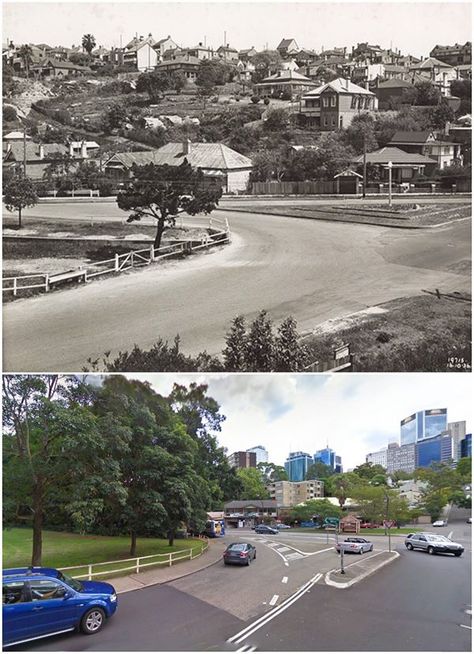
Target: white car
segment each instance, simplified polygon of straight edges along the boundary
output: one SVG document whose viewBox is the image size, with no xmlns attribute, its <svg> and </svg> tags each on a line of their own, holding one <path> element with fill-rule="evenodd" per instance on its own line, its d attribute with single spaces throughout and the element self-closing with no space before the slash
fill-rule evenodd
<svg viewBox="0 0 474 654">
<path fill-rule="evenodd" d="M 443 520 L 438 520 L 434 522 L 433 521 L 432 526 L 437 527 L 443 527 L 447 525 L 447 522 Z"/>
</svg>

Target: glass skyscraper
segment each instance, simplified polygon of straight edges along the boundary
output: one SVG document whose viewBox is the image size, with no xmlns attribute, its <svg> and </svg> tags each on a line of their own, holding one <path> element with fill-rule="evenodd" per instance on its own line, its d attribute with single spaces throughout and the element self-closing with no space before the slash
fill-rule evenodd
<svg viewBox="0 0 474 654">
<path fill-rule="evenodd" d="M 316 452 L 313 457 L 315 463 L 319 462 L 324 464 L 328 466 L 337 473 L 342 472 L 342 461 L 341 457 L 337 455 L 333 450 L 328 447 L 323 449 Z"/>
<path fill-rule="evenodd" d="M 400 424 L 400 446 L 416 443 L 437 436 L 448 429 L 447 414 L 447 409 L 435 409 L 419 411 L 403 419 Z"/>
<path fill-rule="evenodd" d="M 309 454 L 302 452 L 294 452 L 290 453 L 284 465 L 286 471 L 288 475 L 289 481 L 295 482 L 296 481 L 304 481 L 308 468 L 313 463 L 313 459 Z"/>
</svg>

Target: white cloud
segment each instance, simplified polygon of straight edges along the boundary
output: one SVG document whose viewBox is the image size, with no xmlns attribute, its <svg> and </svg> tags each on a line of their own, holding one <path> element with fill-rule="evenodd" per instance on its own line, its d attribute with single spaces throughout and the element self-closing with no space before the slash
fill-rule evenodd
<svg viewBox="0 0 474 654">
<path fill-rule="evenodd" d="M 471 374 L 412 373 L 404 374 L 389 373 L 385 374 L 336 374 L 330 375 L 244 374 L 147 374 L 126 376 L 150 381 L 157 392 L 167 395 L 175 382 L 188 385 L 192 380 L 209 384 L 209 392 L 221 405 L 222 411 L 227 417 L 218 440 L 231 452 L 262 444 L 269 450 L 270 458 L 276 463 L 282 464 L 290 451 L 302 450 L 311 454 L 329 444 L 343 460 L 344 469 L 351 468 L 363 462 L 367 453 L 386 446 L 389 441 L 398 440 L 400 420 L 418 410 L 433 408 L 448 408 L 448 421 L 466 420 L 470 432 L 472 419 L 471 401 L 472 389 Z"/>
</svg>

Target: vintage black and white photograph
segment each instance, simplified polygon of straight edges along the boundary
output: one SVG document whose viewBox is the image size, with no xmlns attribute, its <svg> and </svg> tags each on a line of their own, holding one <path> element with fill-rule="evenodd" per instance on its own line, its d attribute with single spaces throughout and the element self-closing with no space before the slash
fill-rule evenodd
<svg viewBox="0 0 474 654">
<path fill-rule="evenodd" d="M 3 8 L 2 65 L 3 81 L 3 337 L 5 370 L 15 372 L 209 371 L 312 372 L 471 371 L 471 5 L 463 2 L 295 2 L 97 2 L 4 2 Z"/>
</svg>

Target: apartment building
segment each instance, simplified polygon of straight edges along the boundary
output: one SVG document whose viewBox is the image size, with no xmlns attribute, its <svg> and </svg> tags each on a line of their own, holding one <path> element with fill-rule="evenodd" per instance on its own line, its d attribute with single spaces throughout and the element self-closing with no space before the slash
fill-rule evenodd
<svg viewBox="0 0 474 654">
<path fill-rule="evenodd" d="M 319 480 L 308 480 L 299 482 L 281 481 L 273 482 L 267 485 L 267 489 L 270 493 L 271 499 L 276 501 L 279 507 L 291 507 L 306 501 L 324 497 L 324 482 Z"/>
</svg>

